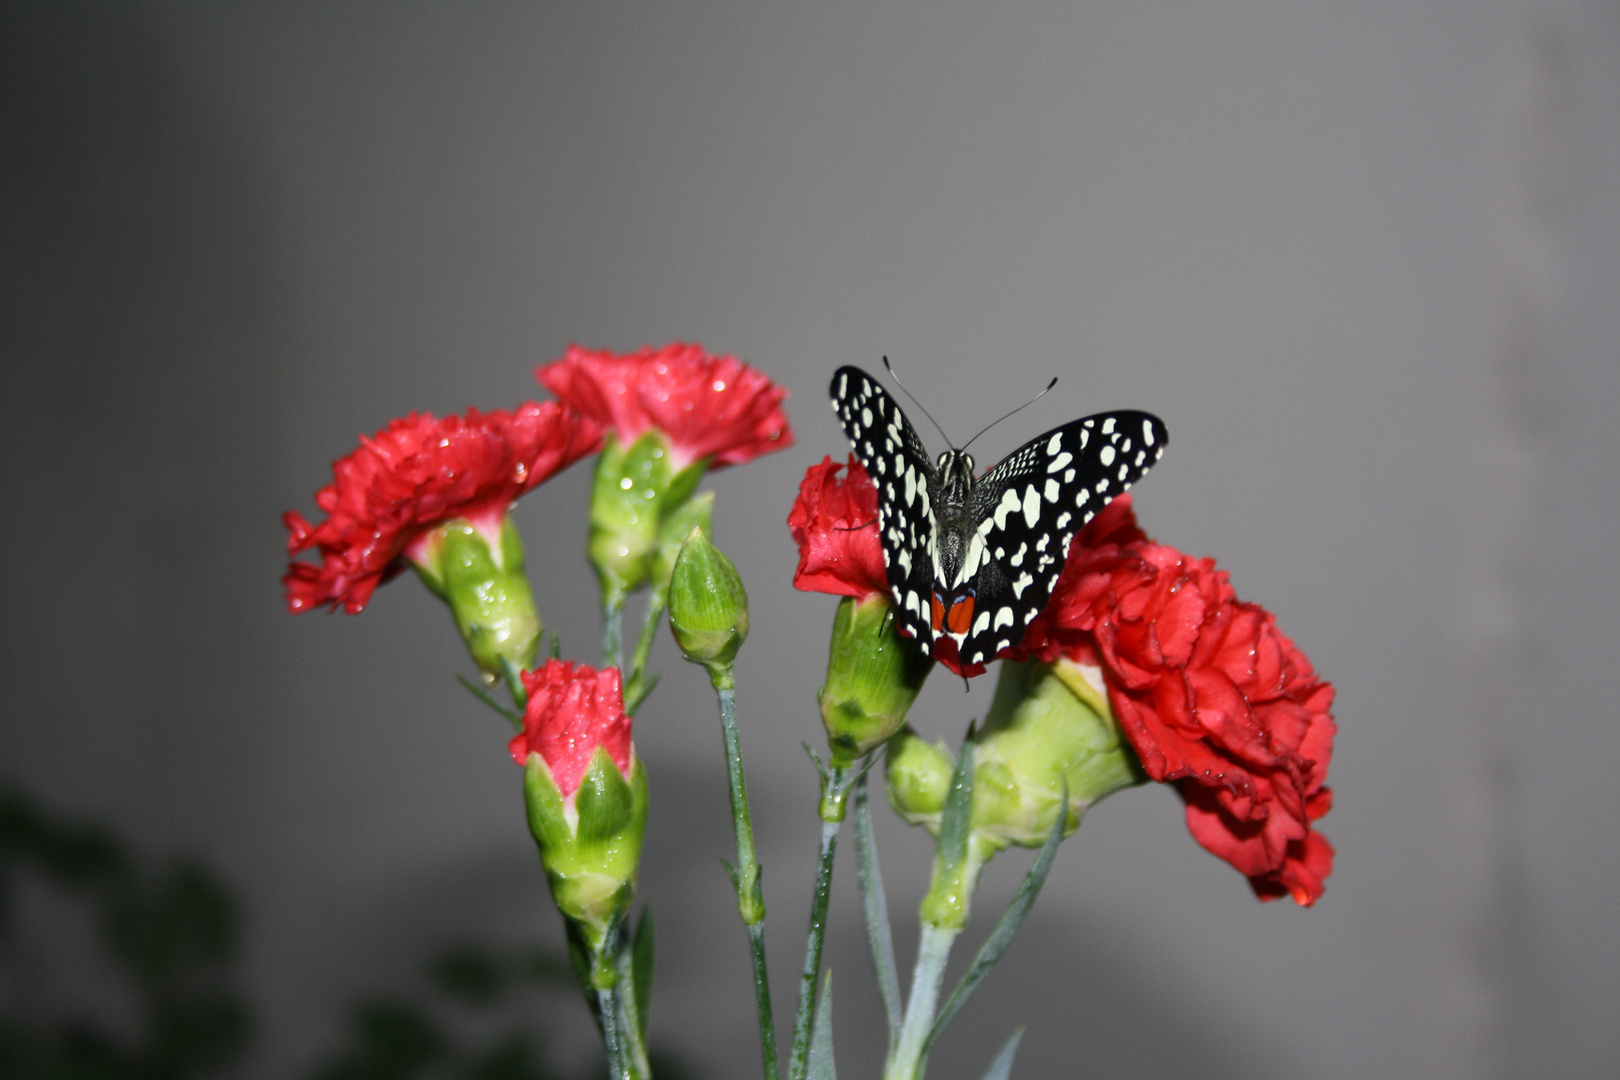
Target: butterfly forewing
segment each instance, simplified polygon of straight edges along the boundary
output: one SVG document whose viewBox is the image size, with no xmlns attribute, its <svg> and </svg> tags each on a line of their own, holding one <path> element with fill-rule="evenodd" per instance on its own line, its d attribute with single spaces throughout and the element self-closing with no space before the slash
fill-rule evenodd
<svg viewBox="0 0 1620 1080">
<path fill-rule="evenodd" d="M 1070 541 L 1108 502 L 1131 486 L 1161 457 L 1168 435 L 1158 418 L 1139 411 L 1118 411 L 1082 418 L 1043 434 L 1011 454 L 976 482 L 972 516 L 983 542 L 981 561 L 972 571 L 976 576 L 976 618 L 959 650 L 965 663 L 980 662 L 1019 642 L 1030 621 L 1044 608 L 1063 568 Z"/>
<path fill-rule="evenodd" d="M 877 382 L 856 367 L 845 366 L 835 373 L 831 387 L 832 403 L 851 446 L 872 479 L 879 496 L 879 534 L 900 628 L 923 643 L 930 642 L 928 594 L 933 575 L 929 547 L 932 537 L 933 508 L 938 498 L 938 476 L 920 439 L 897 404 Z"/>
<path fill-rule="evenodd" d="M 1025 444 L 973 483 L 970 512 L 948 527 L 940 518 L 941 476 L 897 403 L 866 372 L 847 366 L 836 371 L 830 393 L 847 438 L 878 489 L 880 538 L 900 628 L 931 654 L 939 637 L 952 636 L 963 664 L 982 663 L 1022 641 L 1026 628 L 1045 606 L 1062 571 L 1071 540 L 1109 501 L 1133 485 L 1161 456 L 1169 438 L 1162 422 L 1146 412 L 1122 411 L 1097 414 L 1058 427 Z M 941 544 L 962 555 L 949 581 L 939 579 Z M 962 614 L 964 619 L 944 618 L 938 630 L 933 622 L 941 613 Z"/>
</svg>

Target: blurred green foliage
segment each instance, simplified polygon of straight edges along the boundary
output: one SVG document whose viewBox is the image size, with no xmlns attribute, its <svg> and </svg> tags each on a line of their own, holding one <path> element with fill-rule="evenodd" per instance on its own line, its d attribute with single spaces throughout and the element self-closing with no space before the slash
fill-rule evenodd
<svg viewBox="0 0 1620 1080">
<path fill-rule="evenodd" d="M 0 1080 L 199 1080 L 240 1072 L 247 1059 L 252 1015 L 234 974 L 241 936 L 239 907 L 224 883 L 193 860 L 142 860 L 122 839 L 100 826 L 56 820 L 14 789 L 0 788 Z M 421 983 L 410 992 L 367 1000 L 352 1008 L 343 1044 L 307 1071 L 306 1080 L 593 1080 L 608 1075 L 569 961 L 541 950 L 465 944 L 446 949 L 425 966 Z M 658 1080 L 683 1080 L 692 1075 L 668 1058 L 654 1054 L 653 1071 Z M 89 942 L 88 956 L 63 955 L 75 935 Z"/>
<path fill-rule="evenodd" d="M 140 863 L 120 840 L 100 827 L 54 821 L 16 791 L 0 791 L 0 1080 L 170 1080 L 217 1075 L 239 1062 L 248 1044 L 251 1015 L 231 975 L 240 934 L 238 912 L 228 890 L 202 866 L 181 860 L 155 867 Z M 42 913 L 20 901 L 31 887 L 50 909 L 88 918 L 92 937 L 111 977 L 105 980 L 120 1000 L 111 1010 L 94 1000 L 59 1000 L 51 979 L 61 975 L 36 957 L 37 931 L 28 918 Z"/>
</svg>

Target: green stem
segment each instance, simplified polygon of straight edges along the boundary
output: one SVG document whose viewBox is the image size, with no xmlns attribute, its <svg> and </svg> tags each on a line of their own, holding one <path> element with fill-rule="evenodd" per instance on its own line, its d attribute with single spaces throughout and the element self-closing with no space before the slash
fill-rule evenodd
<svg viewBox="0 0 1620 1080">
<path fill-rule="evenodd" d="M 660 591 L 654 591 L 649 597 L 646 611 L 636 646 L 633 652 L 630 669 L 626 676 L 627 682 L 643 676 L 650 658 L 650 654 L 667 600 L 666 595 Z"/>
<path fill-rule="evenodd" d="M 934 926 L 924 922 L 922 926 L 917 958 L 905 1015 L 898 1044 L 892 1047 L 882 1080 L 921 1080 L 926 1064 L 925 1054 L 927 1037 L 932 1025 L 950 950 L 960 930 Z"/>
<path fill-rule="evenodd" d="M 603 642 L 602 647 L 603 665 L 617 667 L 623 671 L 622 632 L 625 598 L 623 592 L 617 592 L 603 599 Z"/>
<path fill-rule="evenodd" d="M 763 1068 L 765 1080 L 776 1080 L 779 1076 L 778 1054 L 769 986 L 762 924 L 748 926 L 753 966 Z"/>
<path fill-rule="evenodd" d="M 615 988 L 596 989 L 598 1011 L 605 1050 L 612 1080 L 633 1080 L 626 1063 L 625 1048 L 621 1039 L 619 1005 Z"/>
<path fill-rule="evenodd" d="M 826 916 L 835 859 L 837 837 L 841 822 L 823 820 L 821 830 L 820 855 L 813 893 L 810 920 L 789 1062 L 790 1080 L 803 1080 L 807 1076 L 812 1023 L 825 934 Z"/>
<path fill-rule="evenodd" d="M 766 1080 L 776 1080 L 779 1074 L 774 1028 L 774 1017 L 766 971 L 764 944 L 761 925 L 766 914 L 754 841 L 737 723 L 734 678 L 729 665 L 711 665 L 709 671 L 718 699 L 737 849 L 737 862 L 733 874 L 740 916 L 748 928 L 754 960 L 755 983 L 762 1058 Z"/>
</svg>

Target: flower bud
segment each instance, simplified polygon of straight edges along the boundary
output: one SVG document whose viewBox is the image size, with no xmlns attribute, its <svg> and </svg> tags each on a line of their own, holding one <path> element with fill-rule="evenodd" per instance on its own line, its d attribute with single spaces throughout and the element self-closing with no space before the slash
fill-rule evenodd
<svg viewBox="0 0 1620 1080">
<path fill-rule="evenodd" d="M 1010 844 L 1037 848 L 1044 842 L 1060 811 L 1066 814 L 1065 837 L 1076 829 L 1085 810 L 1109 793 L 1146 781 L 1134 754 L 1124 742 L 1100 687 L 1100 673 L 1066 659 L 1051 664 L 1003 662 L 995 696 L 976 746 L 972 826 L 975 834 L 998 850 Z"/>
<path fill-rule="evenodd" d="M 717 688 L 730 682 L 730 667 L 749 630 L 748 597 L 734 564 L 695 527 L 681 548 L 672 573 L 670 588 L 670 625 L 678 645 L 688 660 L 706 665 Z"/>
<path fill-rule="evenodd" d="M 529 823 L 558 908 L 582 933 L 593 958 L 592 979 L 611 985 L 613 960 L 602 949 L 613 923 L 630 906 L 648 810 L 647 780 L 631 741 L 631 721 L 624 711 L 620 672 L 614 668 L 594 669 L 553 659 L 538 670 L 522 673 L 527 699 L 523 729 L 508 745 L 514 760 L 525 766 L 525 797 Z"/>
<path fill-rule="evenodd" d="M 817 695 L 831 750 L 832 765 L 845 768 L 885 742 L 898 731 L 934 663 L 897 634 L 887 597 L 874 595 L 861 600 L 846 597 L 840 603 L 835 616 L 825 682 Z"/>
<path fill-rule="evenodd" d="M 593 955 L 599 954 L 614 919 L 628 910 L 634 896 L 637 869 L 648 815 L 648 788 L 645 771 L 638 758 L 632 757 L 629 776 L 620 771 L 606 748 L 597 746 L 576 790 L 564 796 L 550 768 L 538 751 L 530 754 L 526 763 L 524 788 L 528 819 L 555 902 L 562 915 L 580 925 Z"/>
<path fill-rule="evenodd" d="M 626 447 L 610 434 L 596 464 L 589 518 L 588 555 L 597 574 L 605 600 L 620 602 L 632 591 L 647 583 L 650 571 L 649 561 L 658 540 L 660 522 L 690 498 L 709 465 L 705 458 L 676 470 L 663 434 L 650 428 Z"/>
<path fill-rule="evenodd" d="M 888 743 L 886 754 L 886 777 L 889 802 L 898 815 L 911 824 L 922 824 L 937 834 L 953 772 L 953 761 L 943 744 L 928 744 L 907 726 Z"/>
<path fill-rule="evenodd" d="M 406 554 L 429 589 L 447 603 L 473 659 L 489 680 L 530 667 L 536 658 L 542 626 L 524 569 L 525 563 L 521 538 L 510 516 L 503 516 L 496 527 L 458 517 L 435 527 L 409 548 Z"/>
</svg>

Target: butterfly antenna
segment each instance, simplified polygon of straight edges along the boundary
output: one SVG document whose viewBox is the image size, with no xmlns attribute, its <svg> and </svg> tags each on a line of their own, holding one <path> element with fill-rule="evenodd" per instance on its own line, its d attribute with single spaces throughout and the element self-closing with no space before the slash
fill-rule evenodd
<svg viewBox="0 0 1620 1080">
<path fill-rule="evenodd" d="M 1055 375 L 1045 388 L 1033 398 L 994 421 L 975 435 L 959 449 L 965 451 L 970 444 L 995 426 L 1033 404 L 1053 388 L 1058 380 Z"/>
<path fill-rule="evenodd" d="M 939 432 L 948 446 L 953 445 L 941 426 L 928 412 L 921 402 L 917 400 L 901 382 L 898 375 L 892 367 L 888 358 L 884 355 L 882 362 L 885 368 L 905 395 L 927 418 Z"/>
</svg>

